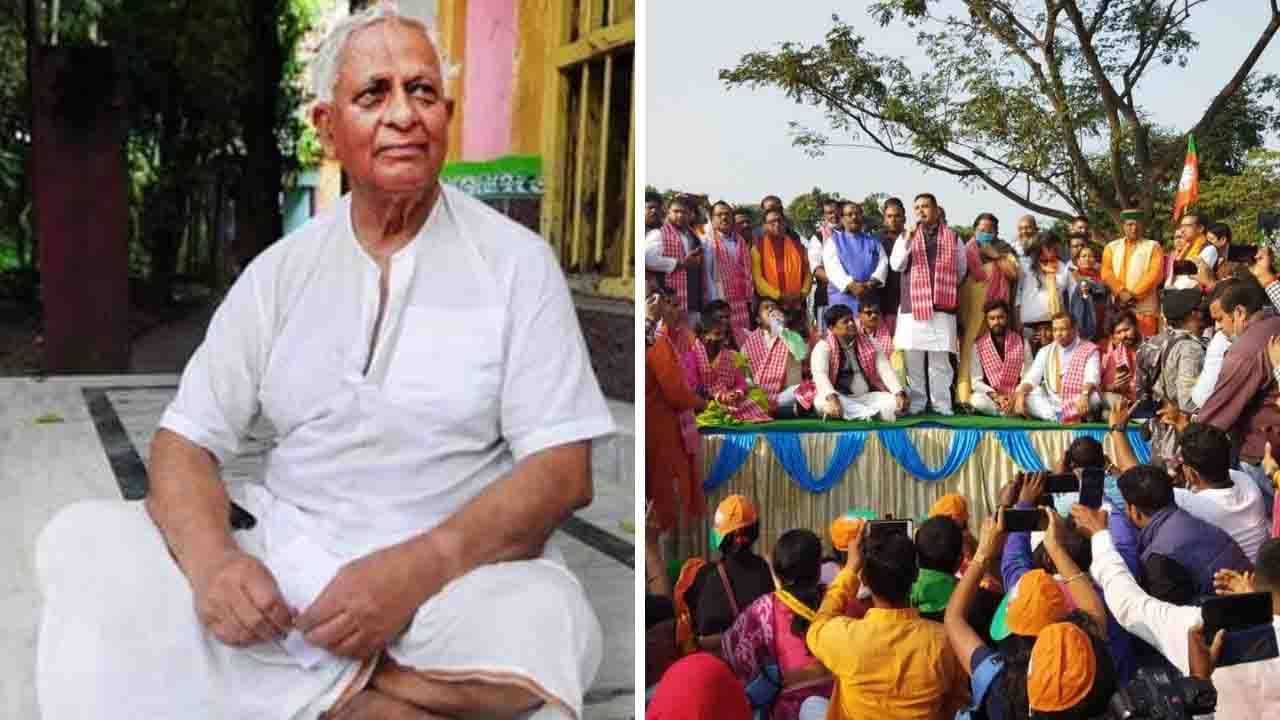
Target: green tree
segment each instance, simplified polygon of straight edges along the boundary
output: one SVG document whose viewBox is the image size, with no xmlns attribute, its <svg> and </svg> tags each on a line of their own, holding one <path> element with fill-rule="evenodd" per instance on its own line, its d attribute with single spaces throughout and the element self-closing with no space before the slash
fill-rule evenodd
<svg viewBox="0 0 1280 720">
<path fill-rule="evenodd" d="M 1178 181 L 1188 131 L 1203 139 L 1223 132 L 1233 141 L 1252 142 L 1247 127 L 1222 125 L 1280 24 L 1280 6 L 1272 0 L 1270 21 L 1259 31 L 1250 51 L 1191 127 L 1177 130 L 1156 126 L 1140 99 L 1139 84 L 1155 62 L 1186 67 L 1197 45 L 1189 18 L 1206 0 L 964 0 L 965 15 L 942 15 L 930 0 L 880 0 L 871 6 L 871 16 L 882 26 L 903 21 L 918 31 L 917 41 L 931 62 L 928 71 L 914 72 L 902 59 L 875 53 L 855 27 L 835 16 L 823 42 L 810 46 L 786 41 L 771 51 L 746 54 L 736 67 L 719 71 L 727 88 L 780 88 L 792 101 L 822 109 L 828 128 L 808 128 L 793 123 L 793 143 L 814 155 L 848 143 L 868 147 L 992 189 L 1029 210 L 1060 220 L 1091 209 L 1118 226 L 1120 210 L 1135 202 L 1150 213 Z M 1273 76 L 1252 77 L 1255 93 L 1275 93 L 1277 80 Z M 1276 114 L 1258 116 L 1259 131 L 1275 127 Z M 1231 149 L 1224 149 L 1223 168 L 1240 162 Z"/>
<path fill-rule="evenodd" d="M 838 203 L 844 201 L 839 193 L 828 193 L 815 186 L 810 192 L 796 196 L 785 208 L 786 215 L 793 229 L 802 235 L 802 240 L 806 240 L 817 232 L 818 226 L 822 219 L 822 204 L 829 199 Z"/>
<path fill-rule="evenodd" d="M 1255 149 L 1249 152 L 1238 175 L 1221 174 L 1202 182 L 1196 209 L 1204 213 L 1212 221 L 1227 223 L 1232 228 L 1233 242 L 1240 244 L 1257 244 L 1263 239 L 1257 225 L 1258 215 L 1263 212 L 1275 212 L 1280 205 L 1280 150 Z"/>
</svg>

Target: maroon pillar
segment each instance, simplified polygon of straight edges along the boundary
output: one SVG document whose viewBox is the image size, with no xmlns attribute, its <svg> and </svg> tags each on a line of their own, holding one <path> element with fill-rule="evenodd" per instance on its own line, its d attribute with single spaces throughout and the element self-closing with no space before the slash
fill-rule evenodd
<svg viewBox="0 0 1280 720">
<path fill-rule="evenodd" d="M 103 47 L 42 47 L 35 64 L 34 171 L 34 202 L 36 231 L 41 243 L 39 257 L 45 345 L 44 364 L 46 373 L 125 372 L 129 356 L 128 316 L 127 175 L 124 152 L 125 116 L 111 49 Z"/>
</svg>

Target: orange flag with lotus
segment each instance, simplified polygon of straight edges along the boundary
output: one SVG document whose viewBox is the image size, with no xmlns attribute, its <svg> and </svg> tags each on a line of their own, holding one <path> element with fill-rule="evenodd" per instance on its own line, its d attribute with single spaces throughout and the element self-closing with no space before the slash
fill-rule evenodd
<svg viewBox="0 0 1280 720">
<path fill-rule="evenodd" d="M 1198 157 L 1194 136 L 1189 134 L 1187 154 L 1173 205 L 1173 221 L 1177 222 L 1184 211 L 1199 198 Z"/>
</svg>

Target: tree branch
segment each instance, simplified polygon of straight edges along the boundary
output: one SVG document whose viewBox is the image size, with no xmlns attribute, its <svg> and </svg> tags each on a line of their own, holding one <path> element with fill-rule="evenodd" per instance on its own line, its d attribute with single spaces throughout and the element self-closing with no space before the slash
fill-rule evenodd
<svg viewBox="0 0 1280 720">
<path fill-rule="evenodd" d="M 1239 89 L 1252 71 L 1256 63 L 1280 26 L 1280 9 L 1277 5 L 1277 0 L 1271 0 L 1272 14 L 1270 21 L 1263 30 L 1250 53 L 1245 59 L 1235 73 L 1227 82 L 1211 102 L 1203 115 L 1190 132 L 1194 134 L 1203 134 L 1205 130 L 1222 110 L 1230 99 Z M 1176 157 L 1176 152 L 1172 154 Z"/>
<path fill-rule="evenodd" d="M 1087 36 L 1082 37 L 1082 42 L 1091 42 L 1093 37 L 1099 29 L 1105 17 L 1110 4 L 1111 0 L 1101 0 L 1100 4 L 1095 12 L 1093 17 L 1088 26 Z"/>
</svg>

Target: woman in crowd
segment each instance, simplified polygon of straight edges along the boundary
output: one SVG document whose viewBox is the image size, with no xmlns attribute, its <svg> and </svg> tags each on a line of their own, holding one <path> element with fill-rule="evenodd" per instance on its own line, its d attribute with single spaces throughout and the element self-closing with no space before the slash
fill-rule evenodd
<svg viewBox="0 0 1280 720">
<path fill-rule="evenodd" d="M 1054 313 L 1064 310 L 1065 294 L 1070 285 L 1071 277 L 1065 263 L 1061 259 L 1061 242 L 1055 234 L 1042 230 L 1028 249 L 1022 270 L 1022 278 L 1019 283 L 1020 322 L 1026 325 L 1049 322 Z"/>
<path fill-rule="evenodd" d="M 738 422 L 768 422 L 771 418 L 763 407 L 749 396 L 749 388 L 743 372 L 734 362 L 734 353 L 730 346 L 732 339 L 732 327 L 726 319 L 719 318 L 707 319 L 704 312 L 704 321 L 699 324 L 697 341 L 693 343 L 687 355 L 685 364 L 689 371 L 689 385 L 698 389 L 702 396 L 716 403 L 728 416 L 727 420 Z"/>
<path fill-rule="evenodd" d="M 747 607 L 722 637 L 723 655 L 739 678 L 748 684 L 767 667 L 776 663 L 783 685 L 772 706 L 771 720 L 797 720 L 801 703 L 810 696 L 830 697 L 833 677 L 805 646 L 805 635 L 826 587 L 820 583 L 821 541 L 812 531 L 801 529 L 794 529 L 783 534 L 773 549 L 773 568 L 778 590 L 760 597 Z"/>
<path fill-rule="evenodd" d="M 1092 244 L 1085 244 L 1080 248 L 1074 269 L 1071 273 L 1071 288 L 1068 294 L 1068 312 L 1072 315 L 1081 338 L 1095 342 L 1100 340 L 1105 319 L 1105 309 L 1109 295 L 1109 291 L 1101 280 L 1100 265 L 1100 251 Z"/>
<path fill-rule="evenodd" d="M 752 549 L 759 535 L 758 512 L 750 500 L 740 495 L 730 495 L 721 502 L 715 513 L 711 544 L 721 554 L 718 562 L 701 564 L 686 590 L 683 583 L 677 583 L 677 614 L 687 607 L 695 647 L 715 653 L 721 653 L 723 633 L 731 626 L 741 612 L 758 598 L 774 590 L 773 576 L 767 563 Z M 681 573 L 687 576 L 691 567 Z"/>
</svg>

